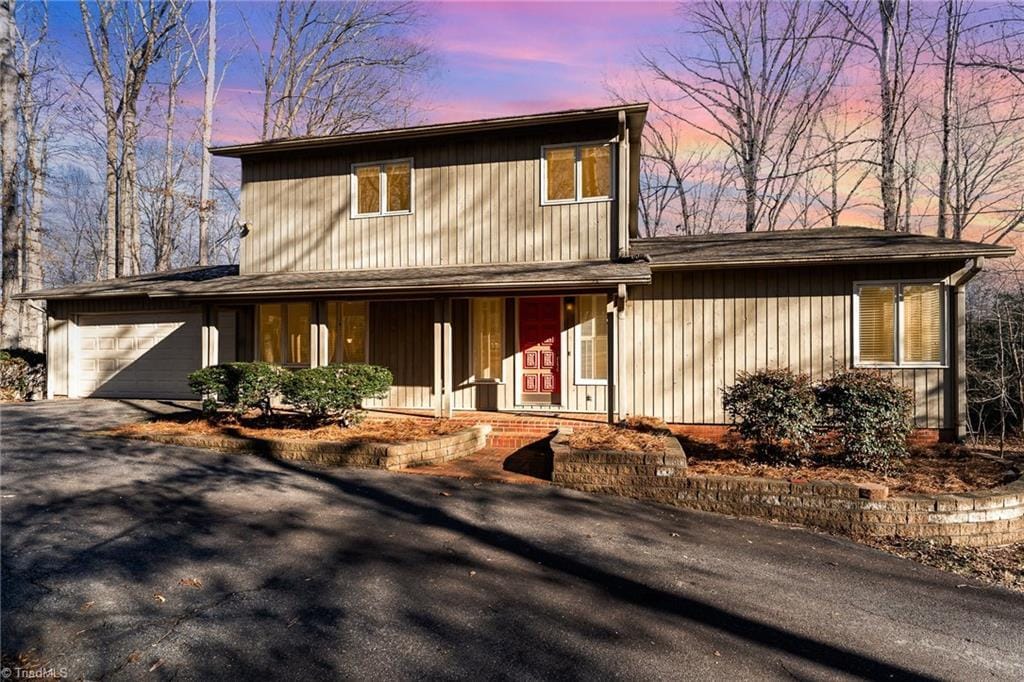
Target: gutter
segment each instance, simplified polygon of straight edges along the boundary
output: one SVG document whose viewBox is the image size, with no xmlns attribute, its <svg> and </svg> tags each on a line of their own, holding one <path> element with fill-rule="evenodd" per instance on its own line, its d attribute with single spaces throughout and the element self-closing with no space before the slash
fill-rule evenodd
<svg viewBox="0 0 1024 682">
<path fill-rule="evenodd" d="M 781 266 L 790 266 L 838 263 L 908 262 L 924 259 L 935 260 L 958 260 L 965 257 L 983 260 L 986 256 L 999 258 L 1012 256 L 1015 250 L 998 251 L 972 252 L 954 254 L 935 252 L 901 256 L 843 257 L 829 257 L 813 258 L 728 260 L 659 262 L 655 260 L 651 265 L 651 270 L 719 269 L 746 267 Z"/>
<path fill-rule="evenodd" d="M 613 280 L 567 280 L 513 283 L 487 283 L 456 285 L 445 284 L 386 286 L 367 286 L 340 288 L 321 287 L 317 288 L 288 289 L 276 288 L 250 289 L 243 291 L 189 292 L 181 291 L 160 291 L 147 293 L 150 298 L 170 298 L 177 297 L 198 298 L 274 296 L 287 296 L 372 293 L 381 291 L 402 292 L 430 291 L 435 292 L 468 292 L 482 290 L 531 290 L 557 288 L 612 288 L 621 283 L 630 284 L 650 284 L 652 279 L 648 276 L 625 279 L 618 277 Z"/>
</svg>

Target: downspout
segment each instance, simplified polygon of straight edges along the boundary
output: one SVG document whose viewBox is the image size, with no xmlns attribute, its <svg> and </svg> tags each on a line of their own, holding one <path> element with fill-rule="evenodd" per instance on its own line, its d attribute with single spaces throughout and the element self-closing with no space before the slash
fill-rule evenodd
<svg viewBox="0 0 1024 682">
<path fill-rule="evenodd" d="M 954 313 L 951 317 L 951 336 L 955 339 L 952 357 L 951 375 L 955 436 L 957 441 L 963 441 L 968 435 L 968 426 L 966 356 L 966 284 L 984 269 L 984 257 L 980 256 L 966 261 L 964 267 L 949 276 L 948 281 L 950 288 L 950 302 Z"/>
</svg>

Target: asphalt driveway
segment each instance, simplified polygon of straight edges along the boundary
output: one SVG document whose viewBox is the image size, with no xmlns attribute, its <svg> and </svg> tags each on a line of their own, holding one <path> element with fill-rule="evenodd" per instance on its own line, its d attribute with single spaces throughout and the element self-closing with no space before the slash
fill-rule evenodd
<svg viewBox="0 0 1024 682">
<path fill-rule="evenodd" d="M 446 678 L 806 679 L 868 678 L 1024 679 L 1024 596 L 952 576 L 827 535 L 540 486 L 516 486 L 358 470 L 316 470 L 249 457 L 88 436 L 80 432 L 145 413 L 112 401 L 71 401 L 2 408 L 2 501 L 2 648 L 6 662 L 19 653 L 76 679 L 385 679 Z"/>
</svg>

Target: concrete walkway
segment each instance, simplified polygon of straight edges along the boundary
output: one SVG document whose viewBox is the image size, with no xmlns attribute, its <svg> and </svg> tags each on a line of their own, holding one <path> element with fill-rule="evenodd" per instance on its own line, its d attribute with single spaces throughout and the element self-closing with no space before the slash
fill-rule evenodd
<svg viewBox="0 0 1024 682">
<path fill-rule="evenodd" d="M 1024 596 L 952 576 L 840 539 L 805 531 L 532 485 L 507 485 L 362 470 L 317 470 L 251 457 L 88 436 L 80 432 L 145 414 L 140 408 L 108 401 L 73 401 L 0 408 L 2 463 L 2 649 L 6 662 L 23 653 L 76 679 L 613 679 L 1023 679 L 1024 675 Z"/>
</svg>

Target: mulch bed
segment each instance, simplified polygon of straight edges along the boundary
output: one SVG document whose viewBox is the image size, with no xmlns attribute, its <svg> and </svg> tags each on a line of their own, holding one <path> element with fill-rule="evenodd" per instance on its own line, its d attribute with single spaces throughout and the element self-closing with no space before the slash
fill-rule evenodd
<svg viewBox="0 0 1024 682">
<path fill-rule="evenodd" d="M 899 470 L 886 476 L 869 470 L 838 466 L 833 455 L 826 454 L 796 466 L 775 466 L 759 463 L 750 458 L 738 442 L 719 445 L 704 441 L 685 437 L 680 439 L 688 459 L 688 471 L 695 474 L 745 476 L 785 479 L 810 479 L 885 484 L 894 493 L 920 493 L 925 494 L 954 493 L 993 488 L 1011 481 L 1016 476 L 1009 462 L 979 455 L 964 447 L 943 444 L 912 449 L 910 456 L 901 462 Z"/>
<path fill-rule="evenodd" d="M 881 549 L 901 557 L 957 574 L 974 578 L 980 581 L 1024 592 L 1024 542 L 1002 547 L 979 548 L 939 545 L 926 540 L 893 538 L 869 538 L 859 540 L 863 543 Z"/>
<path fill-rule="evenodd" d="M 336 424 L 315 425 L 293 414 L 277 414 L 265 419 L 250 415 L 236 419 L 228 418 L 213 422 L 192 415 L 164 418 L 143 422 L 125 424 L 103 431 L 104 435 L 143 438 L 154 435 L 221 436 L 284 440 L 345 442 L 356 441 L 395 444 L 430 440 L 465 430 L 467 425 L 450 420 L 369 419 L 350 427 L 343 427 Z"/>
<path fill-rule="evenodd" d="M 665 450 L 666 446 L 665 438 L 671 433 L 665 423 L 655 419 L 643 417 L 631 417 L 614 426 L 603 425 L 574 431 L 568 438 L 570 447 L 579 450 L 607 450 L 631 452 L 660 452 Z"/>
</svg>

